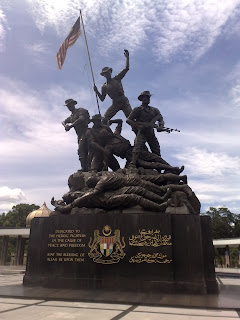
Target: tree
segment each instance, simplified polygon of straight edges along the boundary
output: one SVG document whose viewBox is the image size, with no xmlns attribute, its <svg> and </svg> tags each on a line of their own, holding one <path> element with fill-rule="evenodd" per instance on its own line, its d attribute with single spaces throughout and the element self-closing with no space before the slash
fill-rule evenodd
<svg viewBox="0 0 240 320">
<path fill-rule="evenodd" d="M 26 218 L 30 212 L 31 212 L 38 209 L 40 207 L 34 204 L 19 204 L 11 208 L 13 209 L 6 214 L 4 212 L 0 217 L 0 227 L 4 228 L 4 227 L 8 228 L 9 227 L 25 227 L 26 225 Z M 9 238 L 8 249 L 7 261 L 9 262 L 11 258 L 11 253 L 15 253 L 16 243 L 16 238 Z M 0 239 L 0 250 L 2 250 L 2 239 Z"/>
<path fill-rule="evenodd" d="M 40 207 L 34 204 L 19 204 L 15 206 L 13 206 L 12 210 L 7 213 L 8 214 L 3 213 L 0 217 L 0 227 L 25 227 L 26 225 L 26 218 L 29 213 L 39 208 Z"/>
<path fill-rule="evenodd" d="M 233 238 L 240 237 L 240 215 L 232 213 L 228 208 L 224 207 L 218 208 L 210 207 L 206 214 L 210 216 L 212 220 L 212 225 L 213 239 L 228 238 Z M 218 266 L 225 265 L 225 248 L 215 248 L 215 259 L 218 265 Z M 229 249 L 230 257 L 230 264 L 233 268 L 238 266 L 238 248 L 234 247 Z"/>
<path fill-rule="evenodd" d="M 225 238 L 229 238 L 240 237 L 240 215 L 232 213 L 228 208 L 224 207 L 216 208 L 211 206 L 207 212 L 206 210 L 206 214 L 210 216 L 212 220 L 212 227 L 213 237 L 214 239 Z"/>
</svg>

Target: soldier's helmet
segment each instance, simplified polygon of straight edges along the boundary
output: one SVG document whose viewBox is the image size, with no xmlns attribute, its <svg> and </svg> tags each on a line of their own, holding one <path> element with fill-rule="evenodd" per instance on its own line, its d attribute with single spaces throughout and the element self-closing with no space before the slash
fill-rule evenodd
<svg viewBox="0 0 240 320">
<path fill-rule="evenodd" d="M 67 99 L 65 102 L 64 106 L 66 106 L 70 104 L 71 103 L 75 105 L 76 103 L 77 105 L 77 101 L 76 101 L 72 99 Z"/>
<path fill-rule="evenodd" d="M 104 76 L 106 73 L 110 71 L 112 74 L 112 68 L 108 67 L 104 67 L 101 72 L 100 75 Z"/>
<path fill-rule="evenodd" d="M 143 96 L 147 96 L 151 97 L 153 95 L 149 92 L 151 91 L 144 91 L 139 95 L 138 100 L 142 101 Z"/>
<path fill-rule="evenodd" d="M 96 114 L 92 116 L 91 121 L 92 122 L 97 121 L 101 120 L 100 121 L 104 118 L 102 118 L 101 114 Z"/>
</svg>

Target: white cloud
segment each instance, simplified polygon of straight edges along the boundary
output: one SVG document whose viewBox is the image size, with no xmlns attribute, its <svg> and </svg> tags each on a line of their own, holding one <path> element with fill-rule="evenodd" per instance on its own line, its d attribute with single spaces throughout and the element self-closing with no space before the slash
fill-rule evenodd
<svg viewBox="0 0 240 320">
<path fill-rule="evenodd" d="M 233 87 L 231 91 L 232 95 L 232 99 L 234 104 L 235 105 L 239 107 L 240 105 L 240 83 L 237 84 Z"/>
<path fill-rule="evenodd" d="M 82 9 L 86 28 L 88 34 L 98 39 L 98 47 L 102 54 L 107 54 L 125 47 L 131 50 L 132 52 L 138 49 L 150 48 L 155 56 L 159 59 L 167 61 L 176 55 L 180 53 L 183 57 L 195 60 L 205 53 L 212 45 L 222 30 L 229 18 L 235 14 L 235 10 L 240 2 L 239 0 L 184 0 L 165 0 L 161 1 L 155 0 L 140 0 L 136 1 L 126 0 L 120 1 L 90 0 L 53 0 L 50 2 L 47 0 L 28 0 L 30 7 L 30 11 L 34 18 L 39 29 L 43 32 L 47 26 L 55 27 L 63 40 L 63 34 L 68 35 L 66 30 L 70 29 L 75 19 L 79 13 L 78 11 L 79 5 Z"/>
<path fill-rule="evenodd" d="M 26 197 L 23 191 L 20 189 L 19 188 L 11 189 L 6 186 L 2 187 L 0 187 L 0 201 L 3 202 L 9 201 L 14 202 L 18 202 L 26 199 Z"/>
<path fill-rule="evenodd" d="M 0 212 L 7 212 L 12 209 L 13 206 L 17 204 L 15 203 L 24 202 L 26 199 L 26 197 L 23 191 L 20 189 L 19 188 L 11 189 L 9 187 L 5 186 L 1 187 L 0 188 Z"/>
<path fill-rule="evenodd" d="M 240 158 L 236 156 L 232 157 L 224 153 L 210 152 L 206 150 L 193 147 L 184 151 L 184 153 L 176 155 L 176 158 L 182 160 L 185 164 L 191 174 L 195 176 L 200 176 L 204 175 L 218 177 L 216 176 L 231 175 L 236 175 L 236 174 L 240 176 Z"/>
<path fill-rule="evenodd" d="M 203 211 L 210 205 L 215 206 L 220 204 L 221 206 L 225 205 L 230 208 L 234 208 L 234 210 L 238 207 L 239 212 L 240 195 L 239 192 L 240 168 L 240 158 L 236 156 L 231 156 L 225 153 L 220 153 L 192 147 L 188 151 L 186 148 L 181 155 L 176 155 L 177 158 L 182 160 L 185 165 L 187 176 L 188 174 L 188 183 L 199 199 L 202 205 Z"/>
<path fill-rule="evenodd" d="M 44 150 L 49 149 L 54 153 L 58 149 L 58 153 L 67 152 L 76 142 L 76 134 L 72 130 L 66 135 L 61 123 L 69 114 L 67 108 L 63 106 L 66 97 L 75 96 L 81 94 L 81 100 L 85 101 L 88 96 L 84 89 L 78 90 L 78 94 L 71 94 L 65 90 L 59 87 L 52 87 L 48 90 L 44 92 L 40 92 L 31 89 L 22 82 L 15 82 L 4 77 L 0 77 L 0 100 L 2 120 L 1 124 L 2 128 L 5 132 L 2 142 L 2 146 L 0 154 L 7 156 L 13 160 L 12 156 L 17 155 L 18 159 L 22 157 L 26 158 L 30 156 L 36 159 L 39 155 L 43 156 Z M 65 148 L 59 148 L 60 144 Z M 73 135 L 75 138 L 71 139 Z"/>
<path fill-rule="evenodd" d="M 14 203 L 3 203 L 5 204 L 0 204 L 0 214 L 4 212 L 6 213 L 10 211 L 14 205 L 17 205 Z"/>
<path fill-rule="evenodd" d="M 234 207 L 233 212 L 238 212 L 239 214 L 240 200 L 239 189 L 238 185 L 239 177 L 238 177 L 237 181 L 231 181 L 227 175 L 221 179 L 215 179 L 214 177 L 210 177 L 207 182 L 205 181 L 201 181 L 201 177 L 198 179 L 189 179 L 189 184 L 201 202 L 202 206 L 206 211 L 208 206 L 221 207 L 226 205 L 229 209 Z"/>
<path fill-rule="evenodd" d="M 0 7 L 0 52 L 3 51 L 5 46 L 4 41 L 6 35 L 7 21 L 6 17 L 2 9 Z"/>
<path fill-rule="evenodd" d="M 177 53 L 181 53 L 185 56 L 196 59 L 203 55 L 212 45 L 220 33 L 222 28 L 240 2 L 237 0 L 229 1 L 219 0 L 187 1 L 180 1 L 164 1 L 162 5 L 162 12 L 158 23 L 156 25 L 156 32 L 160 35 L 157 39 L 157 44 L 154 50 L 156 54 L 159 54 L 159 58 L 168 59 Z"/>
<path fill-rule="evenodd" d="M 25 44 L 25 48 L 30 52 L 28 53 L 35 54 L 41 54 L 46 53 L 48 52 L 48 48 L 46 44 L 42 42 L 34 42 L 36 43 L 29 44 Z"/>
<path fill-rule="evenodd" d="M 39 29 L 42 31 L 48 26 L 54 27 L 60 32 L 64 30 L 66 33 L 66 27 L 70 20 L 75 16 L 79 15 L 79 1 L 75 0 L 51 0 L 50 2 L 46 0 L 42 1 L 43 0 L 27 0 L 31 7 L 32 14 L 34 15 L 35 21 Z M 72 26 L 68 25 L 69 31 Z"/>
</svg>

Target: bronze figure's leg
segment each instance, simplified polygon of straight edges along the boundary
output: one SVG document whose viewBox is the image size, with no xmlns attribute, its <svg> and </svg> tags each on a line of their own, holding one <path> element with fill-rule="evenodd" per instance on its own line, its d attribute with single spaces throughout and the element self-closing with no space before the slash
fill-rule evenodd
<svg viewBox="0 0 240 320">
<path fill-rule="evenodd" d="M 134 145 L 132 153 L 132 159 L 130 163 L 132 166 L 136 166 L 136 163 L 141 152 L 146 142 L 146 138 L 144 134 L 139 130 L 136 136 L 134 143 Z"/>
<path fill-rule="evenodd" d="M 120 169 L 120 166 L 116 158 L 112 155 L 110 155 L 108 159 L 108 167 L 114 171 L 118 171 L 116 170 Z"/>
<path fill-rule="evenodd" d="M 111 118 L 115 116 L 115 115 L 120 109 L 120 107 L 116 105 L 112 104 L 106 111 L 104 115 L 104 117 L 102 121 L 102 122 L 105 126 Z"/>
<path fill-rule="evenodd" d="M 164 196 L 160 196 L 153 192 L 145 189 L 146 188 L 136 186 L 132 186 L 128 187 L 122 188 L 125 194 L 136 194 L 142 196 L 142 197 L 157 203 L 160 203 L 167 200 L 169 197 L 171 193 L 171 192 L 170 188 L 169 191 L 168 189 Z M 121 190 L 122 189 L 118 190 L 121 191 Z"/>
<path fill-rule="evenodd" d="M 100 153 L 98 154 L 94 154 L 91 162 L 91 169 L 92 171 L 96 171 L 98 172 L 102 171 L 103 167 L 103 157 Z"/>
<path fill-rule="evenodd" d="M 161 155 L 160 150 L 160 146 L 158 140 L 155 135 L 154 132 L 153 133 L 147 140 L 148 143 L 150 148 L 153 153 L 160 156 Z"/>
<path fill-rule="evenodd" d="M 122 108 L 122 110 L 124 113 L 126 117 L 127 118 L 131 112 L 132 110 L 130 103 L 129 104 L 128 98 L 125 104 Z"/>
<path fill-rule="evenodd" d="M 88 170 L 88 149 L 87 140 L 85 138 L 81 138 L 79 141 L 79 143 L 78 154 L 82 169 L 82 171 L 87 172 Z"/>
</svg>

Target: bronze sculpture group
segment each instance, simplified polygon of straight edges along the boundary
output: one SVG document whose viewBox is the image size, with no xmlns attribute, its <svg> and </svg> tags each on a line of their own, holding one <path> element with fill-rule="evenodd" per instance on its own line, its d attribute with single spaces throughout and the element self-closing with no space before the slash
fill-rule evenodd
<svg viewBox="0 0 240 320">
<path fill-rule="evenodd" d="M 107 67 L 103 68 L 101 74 L 106 80 L 100 93 L 95 85 L 94 90 L 102 102 L 108 94 L 112 101 L 112 105 L 108 108 L 103 117 L 99 114 L 93 115 L 91 119 L 89 113 L 85 108 L 76 108 L 77 101 L 70 99 L 66 100 L 65 105 L 72 114 L 62 122 L 67 132 L 74 127 L 78 138 L 78 154 L 82 169 L 71 175 L 68 182 L 70 191 L 63 196 L 63 200 L 56 201 L 53 197 L 51 202 L 55 207 L 55 214 L 73 214 L 83 210 L 89 212 L 116 210 L 123 210 L 131 207 L 138 206 L 145 210 L 160 212 L 176 213 L 179 207 L 182 214 L 198 214 L 200 210 L 200 203 L 188 185 L 186 175 L 180 175 L 184 167 L 174 167 L 161 158 L 160 146 L 154 130 L 170 132 L 174 129 L 165 128 L 162 115 L 157 108 L 149 106 L 151 95 L 149 91 L 142 92 L 138 98 L 141 102 L 140 106 L 132 109 L 128 99 L 125 95 L 121 81 L 129 69 L 129 51 L 123 50 L 126 58 L 126 67 L 116 76 L 112 78 L 112 68 Z M 133 147 L 130 141 L 121 135 L 123 120 L 119 119 L 112 119 L 120 109 L 125 113 L 127 123 L 136 135 Z M 116 156 L 126 160 L 125 168 L 121 169 Z M 114 131 L 110 128 L 113 124 L 117 126 Z M 88 126 L 93 123 L 92 127 Z"/>
</svg>

